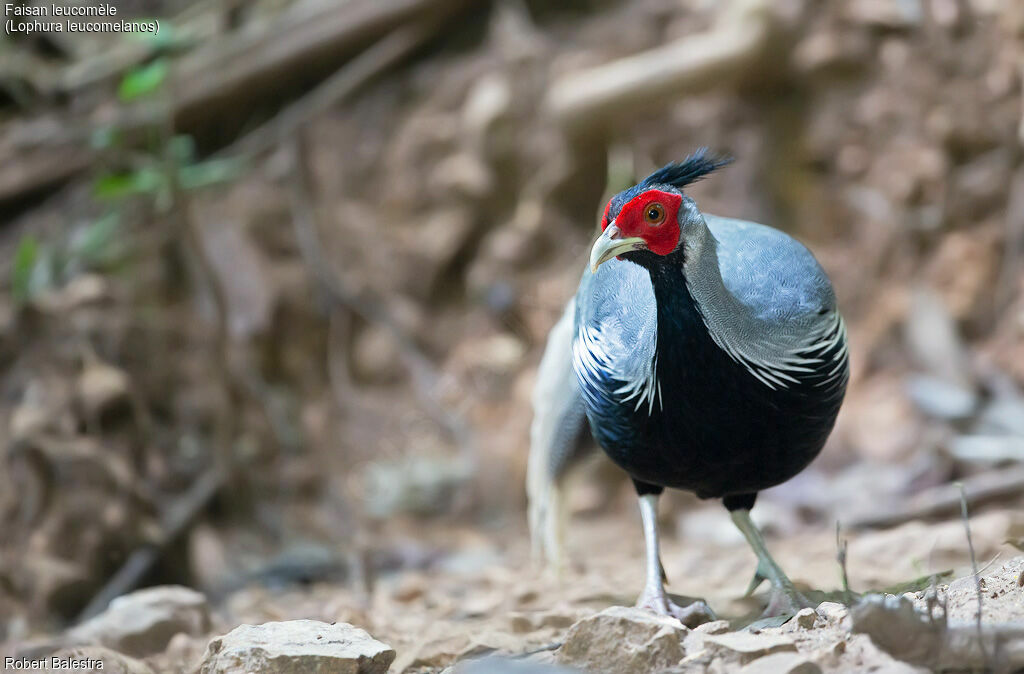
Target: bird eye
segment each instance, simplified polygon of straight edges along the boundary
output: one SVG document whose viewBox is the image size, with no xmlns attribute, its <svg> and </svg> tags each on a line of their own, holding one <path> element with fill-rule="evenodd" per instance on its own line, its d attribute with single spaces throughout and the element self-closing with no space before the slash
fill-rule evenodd
<svg viewBox="0 0 1024 674">
<path fill-rule="evenodd" d="M 666 215 L 664 207 L 659 203 L 652 203 L 645 208 L 644 218 L 647 223 L 651 225 L 660 225 L 665 219 Z"/>
</svg>

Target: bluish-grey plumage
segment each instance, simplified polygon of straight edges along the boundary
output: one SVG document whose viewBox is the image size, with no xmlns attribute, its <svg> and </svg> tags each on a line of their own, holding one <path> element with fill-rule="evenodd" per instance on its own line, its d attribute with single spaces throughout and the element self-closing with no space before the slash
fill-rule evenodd
<svg viewBox="0 0 1024 674">
<path fill-rule="evenodd" d="M 752 375 L 769 387 L 786 386 L 807 372 L 808 362 L 816 356 L 805 352 L 842 331 L 832 286 L 818 262 L 802 244 L 780 231 L 755 223 L 705 214 L 708 232 L 714 238 L 687 267 L 687 283 L 715 342 L 737 360 L 749 366 Z M 578 375 L 585 380 L 608 375 L 623 383 L 625 390 L 650 392 L 643 402 L 659 404 L 654 362 L 657 343 L 657 310 L 649 272 L 639 265 L 621 260 L 602 265 L 595 274 L 585 270 L 577 296 L 580 318 L 576 319 L 579 341 L 574 353 Z M 845 368 L 838 368 L 836 380 L 845 375 Z M 585 349 L 586 341 L 596 345 L 596 349 Z M 836 364 L 846 361 L 844 350 Z M 595 395 L 589 387 L 584 394 Z"/>
</svg>

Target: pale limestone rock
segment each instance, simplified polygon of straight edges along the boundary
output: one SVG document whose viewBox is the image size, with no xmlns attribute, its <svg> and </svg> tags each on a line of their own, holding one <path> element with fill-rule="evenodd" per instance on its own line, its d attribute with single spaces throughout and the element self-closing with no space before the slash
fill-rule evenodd
<svg viewBox="0 0 1024 674">
<path fill-rule="evenodd" d="M 270 622 L 259 625 L 240 625 L 226 635 L 214 639 L 210 642 L 199 670 L 199 674 L 298 674 L 308 672 L 329 672 L 333 674 L 385 674 L 396 657 L 395 651 L 389 646 L 372 638 L 367 632 L 346 623 L 331 624 L 310 620 L 296 620 L 283 622 Z"/>
<path fill-rule="evenodd" d="M 210 628 L 210 611 L 205 595 L 183 586 L 159 586 L 130 593 L 113 600 L 105 611 L 69 631 L 68 638 L 73 643 L 101 645 L 135 657 L 143 657 L 163 651 L 173 636 L 179 633 L 198 635 L 207 633 Z"/>
<path fill-rule="evenodd" d="M 644 674 L 675 666 L 686 655 L 682 642 L 688 631 L 677 619 L 656 615 L 640 609 L 615 606 L 579 621 L 570 630 L 555 657 L 562 664 L 579 668 L 592 674 Z"/>
</svg>

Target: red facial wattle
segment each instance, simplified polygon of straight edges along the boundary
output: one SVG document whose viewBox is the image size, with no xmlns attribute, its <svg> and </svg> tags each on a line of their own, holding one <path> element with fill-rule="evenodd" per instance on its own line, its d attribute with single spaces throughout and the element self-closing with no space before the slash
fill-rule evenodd
<svg viewBox="0 0 1024 674">
<path fill-rule="evenodd" d="M 657 190 L 650 190 L 636 197 L 626 204 L 615 219 L 616 225 L 626 237 L 642 237 L 651 252 L 662 256 L 670 254 L 678 245 L 680 233 L 678 218 L 678 212 L 682 199 L 681 195 Z M 607 208 L 603 228 L 608 226 Z M 651 218 L 655 213 L 660 213 L 657 217 Z"/>
</svg>

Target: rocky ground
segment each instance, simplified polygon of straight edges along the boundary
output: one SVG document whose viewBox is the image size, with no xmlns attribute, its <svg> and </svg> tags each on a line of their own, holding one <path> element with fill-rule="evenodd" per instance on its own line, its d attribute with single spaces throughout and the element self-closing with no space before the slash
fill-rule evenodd
<svg viewBox="0 0 1024 674">
<path fill-rule="evenodd" d="M 430 544 L 444 546 L 449 552 L 417 569 L 381 575 L 368 593 L 347 584 L 321 582 L 302 588 L 241 587 L 217 599 L 180 586 L 149 588 L 118 599 L 103 613 L 55 638 L 32 638 L 6 644 L 5 655 L 27 658 L 75 654 L 104 661 L 104 671 L 145 672 L 385 672 L 423 674 L 447 671 L 475 673 L 576 671 L 615 674 L 650 672 L 769 672 L 928 671 L 938 659 L 952 671 L 979 668 L 987 658 L 997 672 L 1023 666 L 1024 562 L 1006 542 L 1022 525 L 1019 512 L 992 510 L 972 521 L 973 543 L 980 563 L 986 655 L 979 654 L 974 636 L 978 602 L 973 575 L 962 575 L 971 568 L 961 520 L 929 526 L 913 522 L 891 530 L 849 535 L 847 566 L 852 591 L 887 589 L 897 593 L 854 597 L 852 616 L 840 591 L 834 535 L 823 529 L 770 541 L 782 563 L 808 596 L 821 598 L 821 578 L 836 578 L 825 601 L 784 621 L 757 621 L 758 598 L 739 599 L 754 562 L 741 541 L 710 543 L 673 536 L 665 544 L 664 561 L 674 592 L 706 598 L 723 619 L 690 630 L 675 621 L 629 607 L 640 585 L 641 542 L 638 523 L 619 515 L 583 518 L 572 531 L 573 568 L 561 580 L 531 568 L 523 530 L 488 533 L 457 528 L 432 534 Z M 903 593 L 897 586 L 927 574 L 938 574 L 934 589 L 926 578 L 917 582 L 921 590 Z M 427 544 L 409 530 L 403 534 L 409 546 Z"/>
<path fill-rule="evenodd" d="M 314 82 L 278 87 L 259 105 L 225 100 L 231 119 L 183 118 L 168 146 L 91 147 L 133 112 L 117 96 L 119 72 L 80 90 L 20 96 L 28 74 L 0 69 L 0 158 L 0 193 L 11 173 L 36 171 L 24 148 L 52 157 L 54 130 L 88 122 L 93 133 L 85 159 L 59 145 L 54 165 L 74 170 L 0 211 L 0 648 L 6 654 L 42 654 L 72 646 L 128 672 L 331 670 L 431 673 L 495 652 L 519 660 L 457 665 L 475 673 L 565 667 L 600 671 L 905 671 L 941 660 L 960 669 L 1016 662 L 1022 506 L 1024 414 L 1024 130 L 1021 77 L 1024 13 L 1018 0 L 753 0 L 722 4 L 699 0 L 527 0 L 487 3 L 430 32 L 430 43 L 327 107 L 300 105 Z M 620 473 L 600 463 L 587 468 L 572 491 L 571 566 L 560 580 L 532 566 L 523 519 L 531 388 L 546 335 L 574 290 L 607 194 L 703 145 L 735 155 L 735 163 L 690 191 L 704 211 L 771 223 L 806 241 L 833 279 L 850 334 L 852 375 L 844 410 L 823 454 L 795 480 L 760 496 L 754 514 L 782 565 L 822 606 L 785 624 L 744 630 L 761 607 L 741 597 L 755 562 L 720 506 L 677 495 L 664 498 L 665 564 L 673 592 L 706 599 L 728 621 L 691 630 L 625 609 L 640 590 L 643 547 L 635 503 Z M 666 92 L 654 103 L 628 100 L 584 132 L 555 103 L 651 48 L 720 45 L 749 29 L 761 37 L 714 81 Z M 375 1 L 251 0 L 252 14 L 205 3 L 140 1 L 152 10 L 202 3 L 199 27 L 182 18 L 183 43 L 167 54 L 176 70 L 189 57 L 215 52 L 249 36 L 281 37 L 292 5 L 316 6 L 335 22 L 343 5 L 383 5 Z M 98 187 L 147 177 L 169 157 L 206 170 L 296 103 L 306 114 L 217 183 L 187 193 L 101 197 Z M 40 41 L 0 46 L 50 69 L 79 71 L 76 54 L 104 56 L 106 45 Z M 872 599 L 858 616 L 845 615 L 835 525 L 839 520 L 852 592 L 913 590 L 912 604 Z M 984 581 L 982 648 L 971 630 L 976 600 L 956 481 L 966 484 L 974 548 Z M 948 621 L 916 614 L 937 601 L 948 609 Z M 924 596 L 935 573 L 938 596 Z"/>
</svg>

